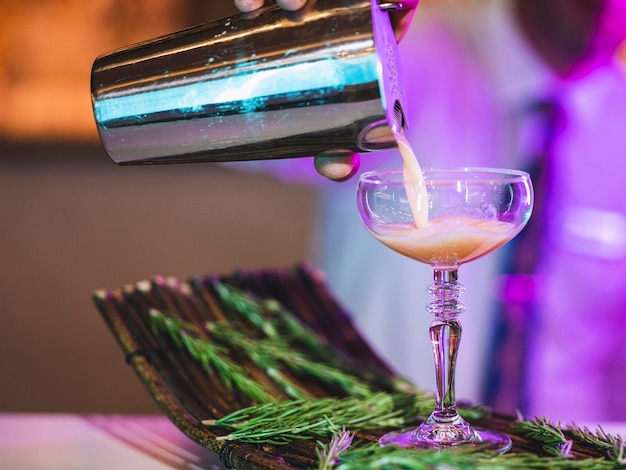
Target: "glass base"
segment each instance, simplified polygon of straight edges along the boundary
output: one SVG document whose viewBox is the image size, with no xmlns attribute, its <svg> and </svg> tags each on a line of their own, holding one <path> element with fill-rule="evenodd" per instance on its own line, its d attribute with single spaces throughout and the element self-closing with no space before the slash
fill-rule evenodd
<svg viewBox="0 0 626 470">
<path fill-rule="evenodd" d="M 504 453 L 512 448 L 512 440 L 506 434 L 491 430 L 477 429 L 468 425 L 462 429 L 448 426 L 434 428 L 425 424 L 417 428 L 407 430 L 393 431 L 382 436 L 379 441 L 381 446 L 394 445 L 405 448 L 439 449 L 441 450 L 461 446 L 479 447 L 486 450 L 490 450 L 499 453 Z"/>
</svg>

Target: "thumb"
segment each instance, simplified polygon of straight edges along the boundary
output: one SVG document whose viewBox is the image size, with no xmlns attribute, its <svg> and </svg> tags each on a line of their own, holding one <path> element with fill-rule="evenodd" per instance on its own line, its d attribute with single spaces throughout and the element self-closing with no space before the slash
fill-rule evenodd
<svg viewBox="0 0 626 470">
<path fill-rule="evenodd" d="M 281 8 L 282 8 L 289 11 L 294 11 L 298 10 L 304 6 L 306 4 L 307 0 L 277 0 L 277 2 Z"/>
<path fill-rule="evenodd" d="M 244 13 L 250 12 L 258 9 L 262 7 L 264 3 L 264 0 L 234 0 L 235 5 L 238 10 Z"/>
<path fill-rule="evenodd" d="M 348 150 L 335 150 L 323 152 L 315 157 L 314 164 L 316 171 L 322 176 L 328 179 L 339 182 L 345 181 L 354 175 L 358 171 L 360 164 L 360 156 Z"/>
</svg>

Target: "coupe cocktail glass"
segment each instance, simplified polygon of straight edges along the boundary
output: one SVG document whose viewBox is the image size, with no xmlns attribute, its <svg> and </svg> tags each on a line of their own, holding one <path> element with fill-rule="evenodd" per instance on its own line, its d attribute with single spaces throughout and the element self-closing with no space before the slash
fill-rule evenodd
<svg viewBox="0 0 626 470">
<path fill-rule="evenodd" d="M 464 288 L 458 281 L 458 269 L 463 264 L 476 259 L 500 247 L 518 234 L 529 220 L 533 203 L 533 190 L 529 175 L 525 172 L 502 169 L 465 168 L 424 171 L 424 181 L 410 181 L 402 171 L 376 171 L 365 173 L 360 178 L 358 189 L 358 207 L 361 218 L 368 231 L 385 245 L 403 255 L 431 266 L 434 271 L 434 281 L 427 290 L 435 298 L 426 308 L 434 317 L 430 327 L 430 337 L 434 356 L 436 377 L 436 406 L 430 417 L 415 429 L 391 432 L 381 438 L 381 445 L 394 444 L 407 447 L 443 448 L 460 445 L 480 445 L 503 453 L 511 448 L 511 441 L 508 436 L 491 430 L 475 429 L 458 414 L 455 397 L 455 368 L 461 335 L 459 316 L 465 307 L 457 300 Z M 424 211 L 428 211 L 426 224 L 424 215 Z M 421 216 L 413 218 L 417 211 Z"/>
</svg>

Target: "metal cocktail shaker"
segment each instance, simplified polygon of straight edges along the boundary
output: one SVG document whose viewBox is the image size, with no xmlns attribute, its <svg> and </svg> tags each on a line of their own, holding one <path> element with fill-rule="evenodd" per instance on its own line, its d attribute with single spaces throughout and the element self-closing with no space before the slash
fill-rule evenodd
<svg viewBox="0 0 626 470">
<path fill-rule="evenodd" d="M 118 50 L 97 58 L 93 66 L 91 81 L 93 110 L 101 140 L 109 156 L 118 164 L 132 164 L 252 160 L 310 156 L 333 150 L 349 150 L 360 153 L 390 148 L 396 144 L 391 129 L 404 127 L 404 107 L 396 41 L 387 10 L 400 5 L 372 0 L 316 0 L 296 12 L 287 12 L 274 5 L 246 14 L 241 14 Z"/>
</svg>

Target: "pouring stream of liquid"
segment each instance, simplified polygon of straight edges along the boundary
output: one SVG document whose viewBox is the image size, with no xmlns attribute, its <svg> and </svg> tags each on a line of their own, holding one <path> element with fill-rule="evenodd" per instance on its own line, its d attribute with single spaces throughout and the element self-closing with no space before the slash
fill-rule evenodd
<svg viewBox="0 0 626 470">
<path fill-rule="evenodd" d="M 410 208 L 415 222 L 416 228 L 424 228 L 428 223 L 428 198 L 427 191 L 422 171 L 410 143 L 403 132 L 396 132 L 395 136 L 398 148 L 404 161 L 403 172 L 405 187 L 409 201 Z"/>
</svg>

